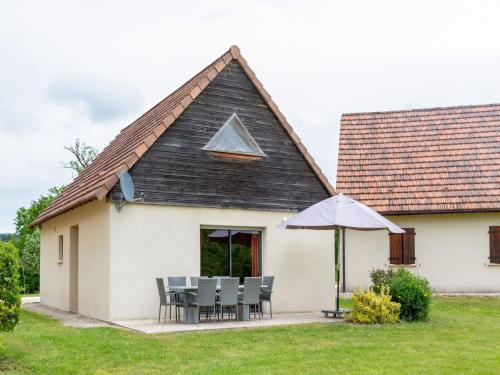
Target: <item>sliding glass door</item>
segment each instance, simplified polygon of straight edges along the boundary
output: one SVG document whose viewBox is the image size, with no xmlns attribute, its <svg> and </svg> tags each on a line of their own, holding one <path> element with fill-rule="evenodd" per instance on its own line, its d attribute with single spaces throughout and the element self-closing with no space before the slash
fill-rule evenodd
<svg viewBox="0 0 500 375">
<path fill-rule="evenodd" d="M 239 277 L 242 281 L 244 277 L 253 276 L 261 276 L 261 232 L 253 230 L 215 229 L 200 229 L 201 251 L 201 266 L 200 275 L 205 276 L 226 276 Z"/>
</svg>

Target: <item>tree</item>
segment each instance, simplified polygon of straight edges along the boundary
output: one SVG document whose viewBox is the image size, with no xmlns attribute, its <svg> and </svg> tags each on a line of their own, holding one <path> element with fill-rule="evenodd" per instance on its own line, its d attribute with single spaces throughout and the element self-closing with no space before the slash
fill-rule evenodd
<svg viewBox="0 0 500 375">
<path fill-rule="evenodd" d="M 20 251 L 20 263 L 22 275 L 23 291 L 29 293 L 38 291 L 39 285 L 39 263 L 40 237 L 38 228 L 32 228 L 29 226 L 42 211 L 63 191 L 64 187 L 54 187 L 49 190 L 48 195 L 43 195 L 37 200 L 32 201 L 28 207 L 22 207 L 18 209 L 14 220 L 16 228 L 15 236 L 11 239 L 11 243 Z"/>
<path fill-rule="evenodd" d="M 64 146 L 65 149 L 72 153 L 75 159 L 63 164 L 65 168 L 71 169 L 77 173 L 77 175 L 81 173 L 96 157 L 98 153 L 97 149 L 91 146 L 84 143 L 77 138 L 75 141 L 74 145 L 68 146 Z"/>
<path fill-rule="evenodd" d="M 21 283 L 22 281 L 24 288 L 27 292 L 33 292 L 38 291 L 39 287 L 40 273 L 40 231 L 38 227 L 31 233 L 26 236 L 24 249 L 20 257 L 20 264 L 22 267 Z"/>
<path fill-rule="evenodd" d="M 19 259 L 18 250 L 12 244 L 4 242 L 0 242 L 0 331 L 12 331 L 17 324 L 19 320 L 21 296 L 20 297 L 19 278 Z"/>
<path fill-rule="evenodd" d="M 8 242 L 13 236 L 13 234 L 11 233 L 0 233 L 0 241 Z"/>
</svg>

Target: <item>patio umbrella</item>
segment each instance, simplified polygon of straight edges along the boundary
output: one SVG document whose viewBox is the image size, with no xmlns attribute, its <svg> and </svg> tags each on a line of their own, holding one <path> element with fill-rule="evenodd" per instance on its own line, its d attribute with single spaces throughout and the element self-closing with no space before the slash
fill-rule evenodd
<svg viewBox="0 0 500 375">
<path fill-rule="evenodd" d="M 317 203 L 301 212 L 289 220 L 284 219 L 277 228 L 287 229 L 335 230 L 335 267 L 337 288 L 336 305 L 336 315 L 340 317 L 339 300 L 340 293 L 339 286 L 340 282 L 339 255 L 339 244 L 340 230 L 342 230 L 344 240 L 345 234 L 345 229 L 364 230 L 388 230 L 392 233 L 404 233 L 404 230 L 385 218 L 369 207 L 341 193 L 340 194 Z M 345 255 L 345 242 L 343 239 L 343 251 Z"/>
</svg>

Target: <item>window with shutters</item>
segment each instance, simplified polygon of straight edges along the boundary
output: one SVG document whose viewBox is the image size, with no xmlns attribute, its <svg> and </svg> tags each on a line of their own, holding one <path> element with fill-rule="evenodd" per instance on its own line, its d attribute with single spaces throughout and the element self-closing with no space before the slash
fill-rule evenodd
<svg viewBox="0 0 500 375">
<path fill-rule="evenodd" d="M 415 264 L 415 228 L 403 228 L 406 232 L 402 234 L 389 233 L 390 247 L 390 253 L 389 260 L 390 264 L 395 265 L 411 265 Z"/>
<path fill-rule="evenodd" d="M 500 264 L 500 226 L 491 226 L 489 227 L 490 249 L 490 255 L 489 257 L 490 263 L 495 264 Z"/>
</svg>

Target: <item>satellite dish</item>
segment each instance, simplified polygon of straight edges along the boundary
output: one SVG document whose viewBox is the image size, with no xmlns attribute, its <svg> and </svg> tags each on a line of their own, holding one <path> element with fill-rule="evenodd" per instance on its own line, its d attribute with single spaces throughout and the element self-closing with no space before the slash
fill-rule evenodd
<svg viewBox="0 0 500 375">
<path fill-rule="evenodd" d="M 120 212 L 126 202 L 144 202 L 145 195 L 142 191 L 139 198 L 134 199 L 134 186 L 132 178 L 128 172 L 124 171 L 119 177 L 119 181 L 121 193 L 120 201 L 115 203 L 115 206 L 118 212 Z"/>
<path fill-rule="evenodd" d="M 128 172 L 124 171 L 120 176 L 119 181 L 120 179 L 120 188 L 123 196 L 127 202 L 132 202 L 134 199 L 134 186 L 132 178 Z"/>
</svg>

